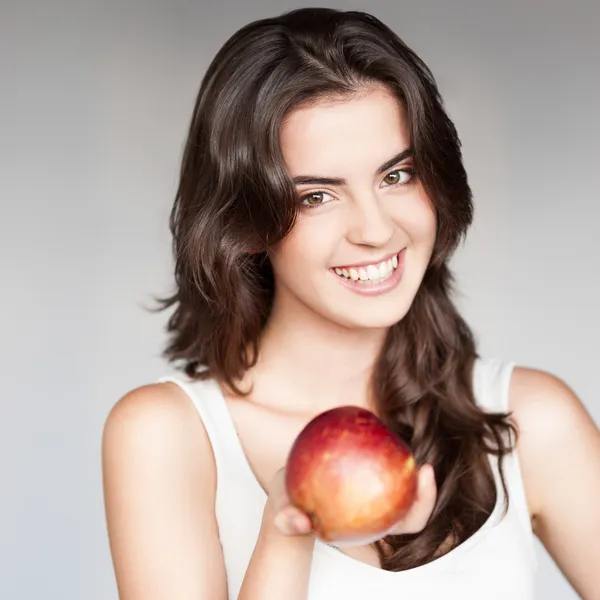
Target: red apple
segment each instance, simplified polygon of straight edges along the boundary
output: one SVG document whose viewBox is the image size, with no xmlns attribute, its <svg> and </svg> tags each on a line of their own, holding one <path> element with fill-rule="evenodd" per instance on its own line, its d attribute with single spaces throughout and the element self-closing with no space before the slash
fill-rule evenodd
<svg viewBox="0 0 600 600">
<path fill-rule="evenodd" d="M 360 545 L 371 543 L 387 534 L 403 517 L 413 502 L 416 494 L 417 470 L 414 457 L 409 447 L 374 414 L 368 410 L 354 406 L 343 406 L 323 412 L 308 423 L 298 436 L 291 448 L 286 465 L 286 487 L 291 503 L 310 517 L 317 537 L 326 542 L 341 546 Z"/>
</svg>

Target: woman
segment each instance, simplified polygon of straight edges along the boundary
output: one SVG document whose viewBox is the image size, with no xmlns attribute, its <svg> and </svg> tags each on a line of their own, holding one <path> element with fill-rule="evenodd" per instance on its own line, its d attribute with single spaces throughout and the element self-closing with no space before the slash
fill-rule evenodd
<svg viewBox="0 0 600 600">
<path fill-rule="evenodd" d="M 194 111 L 171 222 L 176 260 L 176 292 L 162 304 L 173 308 L 167 357 L 184 365 L 185 374 L 132 390 L 116 404 L 106 422 L 103 443 L 104 490 L 111 547 L 121 600 L 203 599 L 284 600 L 362 599 L 373 593 L 390 598 L 533 598 L 534 534 L 542 541 L 580 596 L 598 599 L 600 587 L 600 434 L 578 399 L 562 381 L 549 374 L 478 356 L 470 330 L 452 304 L 449 258 L 472 221 L 472 202 L 455 129 L 445 112 L 430 70 L 393 32 L 369 14 L 307 8 L 248 25 L 236 33 L 217 54 L 204 77 Z M 337 549 L 314 538 L 309 517 L 289 504 L 283 484 L 286 456 L 296 436 L 311 418 L 332 407 L 349 404 L 369 408 L 411 445 L 419 465 L 417 499 L 409 512 L 388 536 L 369 546 Z"/>
</svg>

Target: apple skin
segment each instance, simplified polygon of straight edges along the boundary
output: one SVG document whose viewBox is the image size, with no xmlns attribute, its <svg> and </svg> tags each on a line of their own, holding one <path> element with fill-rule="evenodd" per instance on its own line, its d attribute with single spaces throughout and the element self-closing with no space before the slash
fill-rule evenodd
<svg viewBox="0 0 600 600">
<path fill-rule="evenodd" d="M 328 543 L 339 546 L 352 546 L 369 544 L 385 536 L 403 518 L 415 499 L 417 484 L 417 466 L 410 448 L 371 411 L 357 406 L 342 406 L 321 413 L 309 422 L 294 441 L 287 459 L 285 485 L 291 503 L 310 517 L 316 537 Z"/>
</svg>

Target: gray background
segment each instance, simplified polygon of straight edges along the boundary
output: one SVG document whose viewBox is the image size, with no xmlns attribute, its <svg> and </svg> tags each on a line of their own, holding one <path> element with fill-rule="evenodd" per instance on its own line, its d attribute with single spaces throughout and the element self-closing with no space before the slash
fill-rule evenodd
<svg viewBox="0 0 600 600">
<path fill-rule="evenodd" d="M 200 0 L 164 0 L 160 2 L 2 2 L 0 18 L 1 126 L 0 144 L 1 254 L 0 366 L 2 378 L 0 433 L 0 598 L 7 599 L 99 600 L 117 598 L 104 525 L 100 470 L 101 425 L 113 403 L 128 389 L 152 380 L 169 370 L 160 357 L 165 315 L 152 315 L 142 310 L 154 294 L 170 290 L 171 261 L 167 219 L 175 188 L 183 140 L 201 75 L 218 47 L 243 23 L 304 4 L 279 0 L 221 1 L 214 6 Z M 600 403 L 598 393 L 600 276 L 598 272 L 599 164 L 600 37 L 597 32 L 599 8 L 585 2 L 386 1 L 331 3 L 331 7 L 368 9 L 390 25 L 431 65 L 463 141 L 465 159 L 476 198 L 476 224 L 455 262 L 461 291 L 460 304 L 481 341 L 481 351 L 552 371 L 569 381 L 599 423 Z M 538 543 L 540 561 L 538 597 L 565 600 L 576 597 Z"/>
</svg>

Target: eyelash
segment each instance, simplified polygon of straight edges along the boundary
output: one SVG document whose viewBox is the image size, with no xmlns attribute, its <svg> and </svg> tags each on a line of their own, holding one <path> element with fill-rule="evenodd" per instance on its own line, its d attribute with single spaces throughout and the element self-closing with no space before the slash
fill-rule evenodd
<svg viewBox="0 0 600 600">
<path fill-rule="evenodd" d="M 391 171 L 385 175 L 383 179 L 393 174 L 398 173 L 404 173 L 410 176 L 408 180 L 402 183 L 397 182 L 383 187 L 389 187 L 404 186 L 410 184 L 414 176 L 414 170 L 411 168 L 405 168 L 401 169 L 398 169 Z M 327 194 L 326 190 L 314 190 L 300 197 L 300 204 L 305 208 L 312 209 L 320 207 L 330 202 L 323 202 L 315 204 L 303 204 L 304 200 L 305 200 L 312 195 L 317 194 Z"/>
</svg>

